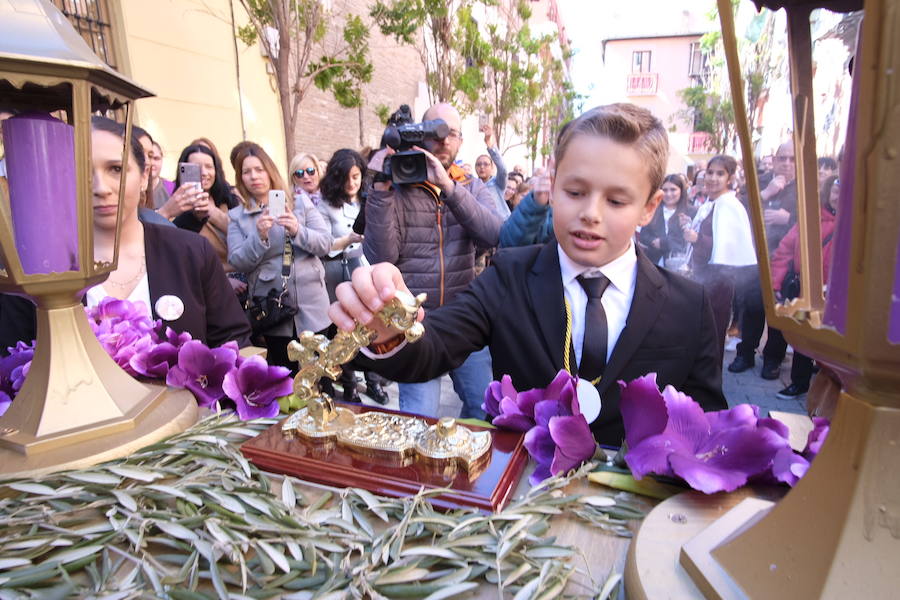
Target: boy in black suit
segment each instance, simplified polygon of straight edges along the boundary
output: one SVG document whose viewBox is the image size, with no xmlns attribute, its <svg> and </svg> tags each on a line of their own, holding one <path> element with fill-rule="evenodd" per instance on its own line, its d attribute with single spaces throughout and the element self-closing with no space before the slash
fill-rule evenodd
<svg viewBox="0 0 900 600">
<path fill-rule="evenodd" d="M 355 269 L 351 282 L 341 284 L 328 314 L 339 327 L 349 331 L 357 321 L 371 325 L 380 334 L 360 362 L 395 381 L 425 381 L 460 364 L 471 352 L 490 345 L 495 379 L 507 373 L 518 390 L 546 386 L 563 367 L 583 380 L 578 392 L 598 390 L 603 406 L 591 428 L 599 444 L 620 445 L 624 437 L 617 380 L 630 380 L 654 371 L 660 386 L 670 384 L 695 398 L 707 411 L 728 408 L 721 389 L 721 370 L 710 303 L 701 286 L 653 265 L 633 244 L 636 227 L 649 223 L 659 202 L 668 153 L 668 139 L 663 125 L 646 110 L 626 103 L 595 108 L 563 126 L 555 147 L 556 169 L 552 182 L 553 223 L 556 241 L 540 246 L 507 249 L 497 254 L 492 266 L 451 302 L 424 316 L 425 334 L 417 344 L 407 345 L 395 330 L 386 328 L 372 317 L 395 292 L 406 287 L 397 268 L 386 263 Z M 439 162 L 427 153 L 430 182 L 445 177 Z"/>
</svg>

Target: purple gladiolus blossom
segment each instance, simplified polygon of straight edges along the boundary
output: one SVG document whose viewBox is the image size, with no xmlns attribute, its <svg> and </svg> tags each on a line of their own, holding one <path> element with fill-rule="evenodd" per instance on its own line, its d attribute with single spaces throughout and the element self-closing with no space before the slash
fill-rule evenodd
<svg viewBox="0 0 900 600">
<path fill-rule="evenodd" d="M 803 452 L 803 456 L 810 461 L 818 454 L 828 435 L 830 428 L 830 422 L 827 418 L 819 417 L 813 417 L 814 428 L 808 435 L 806 447 Z"/>
<path fill-rule="evenodd" d="M 519 395 L 530 394 L 526 400 L 533 406 L 535 425 L 527 431 L 524 443 L 531 456 L 535 459 L 537 466 L 529 479 L 533 486 L 551 475 L 559 475 L 577 467 L 592 457 L 596 449 L 596 443 L 586 419 L 580 412 L 576 390 L 576 379 L 564 371 L 560 371 L 548 387 L 542 390 L 532 390 Z"/>
<path fill-rule="evenodd" d="M 222 384 L 226 374 L 235 366 L 236 354 L 231 348 L 222 348 L 210 349 L 200 341 L 192 340 L 183 345 L 178 352 L 177 364 L 170 368 L 166 377 L 167 384 L 174 387 L 185 388 L 192 392 L 201 406 L 210 408 L 214 407 L 224 394 Z"/>
<path fill-rule="evenodd" d="M 34 343 L 28 344 L 20 341 L 13 347 L 7 348 L 9 355 L 0 359 L 0 406 L 0 414 L 4 413 L 15 396 L 21 388 L 29 370 L 34 354 Z"/>
<path fill-rule="evenodd" d="M 103 348 L 118 365 L 131 375 L 137 374 L 130 364 L 131 359 L 135 354 L 138 348 L 146 344 L 148 340 L 152 341 L 150 334 L 133 327 L 128 322 L 121 322 L 113 327 L 110 331 L 97 333 L 97 338 Z"/>
<path fill-rule="evenodd" d="M 155 343 L 147 336 L 141 340 L 129 362 L 130 367 L 138 374 L 147 377 L 165 379 L 171 368 L 177 364 L 178 356 L 178 348 L 169 342 Z"/>
<path fill-rule="evenodd" d="M 243 361 L 240 367 L 230 370 L 224 378 L 223 387 L 225 394 L 235 402 L 237 414 L 243 420 L 277 416 L 279 410 L 277 398 L 292 393 L 292 382 L 289 369 L 278 366 L 269 366 L 261 356 L 251 356 Z"/>
<path fill-rule="evenodd" d="M 125 329 L 132 329 L 137 335 L 136 337 L 153 332 L 158 326 L 160 322 L 155 322 L 149 317 L 150 312 L 143 302 L 132 302 L 111 297 L 106 297 L 95 307 L 86 309 L 91 325 L 98 337 L 103 334 L 115 331 L 121 332 Z"/>
<path fill-rule="evenodd" d="M 662 433 L 666 426 L 668 419 L 665 401 L 657 386 L 655 373 L 650 373 L 626 384 L 619 380 L 621 390 L 620 401 L 620 411 L 623 421 L 627 445 L 632 448 L 645 439 Z"/>
<path fill-rule="evenodd" d="M 509 376 L 505 374 L 499 382 L 493 380 L 485 392 L 485 399 L 482 407 L 485 412 L 493 417 L 492 422 L 496 426 L 517 431 L 525 432 L 534 426 L 534 404 L 544 396 L 544 390 L 536 389 L 523 392 L 517 392 Z"/>
<path fill-rule="evenodd" d="M 159 342 L 164 343 L 168 343 L 177 349 L 184 345 L 187 342 L 192 340 L 192 335 L 188 332 L 184 332 L 178 333 L 167 326 L 162 336 L 159 336 Z"/>
<path fill-rule="evenodd" d="M 785 445 L 777 450 L 772 461 L 771 470 L 771 475 L 775 480 L 789 485 L 794 486 L 797 482 L 806 472 L 810 465 L 809 461 L 802 456 L 794 452 L 790 445 Z"/>
<path fill-rule="evenodd" d="M 706 493 L 732 491 L 745 484 L 748 478 L 768 470 L 772 465 L 775 454 L 786 445 L 783 437 L 769 426 L 758 427 L 754 408 L 735 408 L 717 413 L 704 413 L 701 407 L 689 397 L 668 385 L 662 393 L 656 388 L 654 375 L 638 379 L 638 389 L 629 389 L 633 384 L 620 383 L 623 389 L 620 404 L 629 445 L 626 461 L 637 480 L 649 473 L 681 477 L 693 488 Z M 666 423 L 660 432 L 659 423 Z"/>
</svg>

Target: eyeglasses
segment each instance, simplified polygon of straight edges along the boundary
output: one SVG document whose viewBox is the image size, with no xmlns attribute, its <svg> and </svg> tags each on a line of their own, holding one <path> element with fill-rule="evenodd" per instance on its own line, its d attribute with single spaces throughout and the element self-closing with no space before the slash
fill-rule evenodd
<svg viewBox="0 0 900 600">
<path fill-rule="evenodd" d="M 446 135 L 446 139 L 458 140 L 462 139 L 462 133 L 458 131 L 454 130 L 450 130 L 447 136 Z"/>
<path fill-rule="evenodd" d="M 774 156 L 775 160 L 779 162 L 795 162 L 795 157 L 793 156 Z"/>
<path fill-rule="evenodd" d="M 304 173 L 310 176 L 316 175 L 317 171 L 314 167 L 309 167 L 305 169 L 299 169 L 294 171 L 293 175 L 298 178 L 303 178 Z"/>
</svg>

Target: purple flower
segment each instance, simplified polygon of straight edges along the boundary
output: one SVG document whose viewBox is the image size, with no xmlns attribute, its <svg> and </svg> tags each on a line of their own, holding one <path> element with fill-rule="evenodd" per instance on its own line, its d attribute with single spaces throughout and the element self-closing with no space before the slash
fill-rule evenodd
<svg viewBox="0 0 900 600">
<path fill-rule="evenodd" d="M 177 363 L 169 369 L 166 378 L 167 384 L 174 387 L 185 388 L 193 393 L 201 406 L 210 408 L 214 407 L 224 394 L 222 386 L 225 375 L 235 366 L 236 354 L 233 349 L 224 347 L 210 349 L 200 341 L 192 340 L 187 342 L 179 349 Z"/>
<path fill-rule="evenodd" d="M 292 382 L 288 368 L 276 366 L 269 366 L 261 356 L 252 356 L 242 361 L 240 367 L 232 369 L 225 375 L 223 386 L 225 394 L 235 402 L 237 414 L 243 420 L 277 416 L 279 410 L 277 398 L 292 393 Z"/>
<path fill-rule="evenodd" d="M 806 458 L 798 454 L 788 445 L 784 445 L 776 451 L 772 461 L 771 470 L 771 477 L 778 481 L 789 485 L 794 486 L 797 482 L 806 472 L 810 465 Z"/>
<path fill-rule="evenodd" d="M 162 336 L 158 336 L 158 341 L 161 343 L 168 343 L 177 349 L 193 338 L 189 332 L 184 332 L 178 333 L 167 326 Z"/>
<path fill-rule="evenodd" d="M 564 371 L 560 371 L 548 387 L 543 390 L 533 390 L 535 424 L 526 434 L 524 442 L 526 448 L 538 464 L 529 481 L 534 485 L 551 475 L 558 475 L 579 466 L 592 457 L 596 449 L 596 444 L 589 426 L 578 405 L 576 390 L 576 379 Z"/>
<path fill-rule="evenodd" d="M 99 336 L 114 331 L 123 331 L 122 325 L 126 325 L 125 329 L 131 329 L 140 334 L 151 333 L 159 326 L 159 322 L 155 322 L 149 317 L 150 312 L 143 302 L 133 303 L 127 300 L 122 300 L 111 297 L 106 297 L 95 307 L 86 309 L 90 321 L 95 333 Z"/>
<path fill-rule="evenodd" d="M 830 422 L 827 418 L 819 417 L 813 417 L 814 428 L 808 435 L 806 447 L 803 452 L 803 456 L 810 461 L 818 454 L 827 437 L 830 430 Z"/>
<path fill-rule="evenodd" d="M 151 378 L 166 378 L 170 369 L 177 364 L 178 356 L 178 348 L 168 342 L 156 343 L 147 335 L 140 342 L 136 348 L 135 354 L 129 359 L 129 364 L 133 371 L 140 375 Z"/>
<path fill-rule="evenodd" d="M 543 390 L 537 389 L 519 393 L 513 385 L 509 375 L 504 375 L 500 381 L 492 381 L 485 392 L 485 399 L 482 407 L 484 411 L 493 417 L 492 422 L 496 426 L 517 431 L 525 432 L 534 426 L 534 410 L 535 402 L 543 395 Z"/>
<path fill-rule="evenodd" d="M 9 355 L 0 359 L 0 416 L 8 409 L 9 405 L 21 388 L 28 373 L 34 353 L 34 342 L 27 344 L 19 341 L 16 346 L 7 348 Z"/>
<path fill-rule="evenodd" d="M 120 322 L 104 332 L 98 330 L 97 338 L 103 348 L 116 363 L 132 376 L 137 374 L 130 364 L 131 359 L 140 347 L 144 347 L 148 341 L 152 341 L 150 333 L 134 327 L 129 322 Z"/>
<path fill-rule="evenodd" d="M 628 384 L 621 382 L 622 394 L 620 403 L 629 449 L 625 459 L 637 480 L 649 473 L 681 477 L 693 488 L 708 494 L 723 491 L 732 491 L 745 484 L 748 478 L 770 469 L 777 451 L 785 446 L 784 439 L 770 427 L 757 427 L 754 408 L 738 408 L 707 414 L 691 398 L 669 386 L 661 393 L 655 386 L 655 374 Z"/>
</svg>

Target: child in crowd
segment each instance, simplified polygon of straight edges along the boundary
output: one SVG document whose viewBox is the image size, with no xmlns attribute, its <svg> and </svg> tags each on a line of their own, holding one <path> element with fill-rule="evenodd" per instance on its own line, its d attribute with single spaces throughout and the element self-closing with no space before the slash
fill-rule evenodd
<svg viewBox="0 0 900 600">
<path fill-rule="evenodd" d="M 660 266 L 666 266 L 665 261 L 671 253 L 678 254 L 684 254 L 687 246 L 684 236 L 680 215 L 684 214 L 689 218 L 693 217 L 696 210 L 688 204 L 688 196 L 685 181 L 680 174 L 670 174 L 665 177 L 662 187 L 662 202 L 648 225 L 640 229 L 639 240 L 643 249 L 651 261 Z"/>
<path fill-rule="evenodd" d="M 490 268 L 446 305 L 429 311 L 424 318 L 425 334 L 416 344 L 407 345 L 396 330 L 387 328 L 372 316 L 405 285 L 398 268 L 386 263 L 356 269 L 351 282 L 341 284 L 328 314 L 341 329 L 351 330 L 358 321 L 377 329 L 378 337 L 358 362 L 394 380 L 426 381 L 461 364 L 470 353 L 490 345 L 495 379 L 508 374 L 518 390 L 546 386 L 563 367 L 580 378 L 586 404 L 589 391 L 596 390 L 603 402 L 599 415 L 590 427 L 601 444 L 621 445 L 624 433 L 619 407 L 619 380 L 628 380 L 656 371 L 658 385 L 672 385 L 690 395 L 709 411 L 727 407 L 721 388 L 721 365 L 710 302 L 702 286 L 654 266 L 633 244 L 636 227 L 649 223 L 660 200 L 669 144 L 663 124 L 646 110 L 627 103 L 594 108 L 562 127 L 555 148 L 556 168 L 551 185 L 555 240 L 544 245 L 507 249 L 497 254 Z"/>
<path fill-rule="evenodd" d="M 698 210 L 692 221 L 683 215 L 684 239 L 693 244 L 692 267 L 695 279 L 703 284 L 712 303 L 720 362 L 723 358 L 726 332 L 731 321 L 732 304 L 736 282 L 750 276 L 750 271 L 744 268 L 757 265 L 751 228 L 746 210 L 731 189 L 737 169 L 737 161 L 728 155 L 716 155 L 708 162 L 704 182 L 707 200 Z"/>
</svg>

